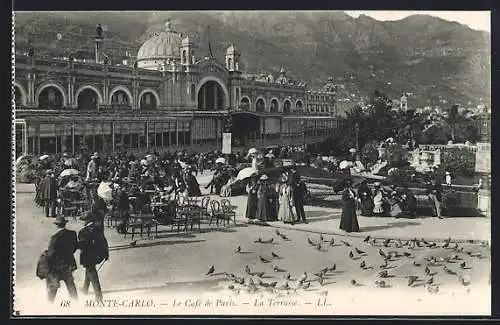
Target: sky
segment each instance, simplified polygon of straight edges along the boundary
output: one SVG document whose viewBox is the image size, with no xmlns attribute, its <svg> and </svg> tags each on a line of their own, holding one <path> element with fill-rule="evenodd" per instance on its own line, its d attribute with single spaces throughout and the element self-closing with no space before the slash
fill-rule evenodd
<svg viewBox="0 0 500 325">
<path fill-rule="evenodd" d="M 472 29 L 490 32 L 490 18 L 491 16 L 489 11 L 344 11 L 348 14 L 354 17 L 357 17 L 361 14 L 366 15 L 378 20 L 399 20 L 411 15 L 418 14 L 425 14 L 438 17 L 446 20 L 459 22 L 459 23 L 467 25 Z"/>
</svg>

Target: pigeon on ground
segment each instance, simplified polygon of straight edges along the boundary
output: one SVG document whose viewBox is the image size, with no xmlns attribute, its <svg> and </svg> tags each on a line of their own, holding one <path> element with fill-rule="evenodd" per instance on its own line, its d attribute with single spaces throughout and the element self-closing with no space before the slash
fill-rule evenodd
<svg viewBox="0 0 500 325">
<path fill-rule="evenodd" d="M 342 240 L 341 241 L 345 246 L 350 247 L 351 245 L 349 242 Z"/>
<path fill-rule="evenodd" d="M 274 238 L 272 238 L 268 240 L 262 240 L 261 243 L 266 243 L 267 244 L 268 243 L 272 243 L 274 240 Z"/>
<path fill-rule="evenodd" d="M 363 260 L 360 264 L 360 268 L 363 268 L 363 270 L 366 266 L 366 262 Z"/>
<path fill-rule="evenodd" d="M 264 271 L 259 271 L 261 272 L 255 272 L 252 274 L 258 277 L 261 278 L 263 277 L 265 273 Z"/>
<path fill-rule="evenodd" d="M 412 254 L 408 252 L 403 252 L 403 254 L 404 256 L 409 258 L 412 257 Z"/>
<path fill-rule="evenodd" d="M 456 275 L 456 272 L 455 272 L 451 270 L 445 265 L 443 268 L 443 271 L 447 273 L 448 274 L 452 275 Z"/>
<path fill-rule="evenodd" d="M 274 267 L 273 265 L 273 270 L 276 272 L 284 272 L 287 270 L 282 269 L 275 265 Z"/>
<path fill-rule="evenodd" d="M 308 243 L 313 246 L 315 246 L 315 243 L 309 238 L 307 238 Z"/>
<path fill-rule="evenodd" d="M 354 256 L 353 252 L 351 250 L 349 253 L 349 257 L 352 259 Z"/>
<path fill-rule="evenodd" d="M 434 278 L 432 277 L 430 277 L 426 282 L 427 285 L 432 285 L 434 281 Z"/>
<path fill-rule="evenodd" d="M 320 238 L 319 236 L 321 242 L 325 241 L 324 240 L 324 238 L 322 234 L 320 234 Z"/>
<path fill-rule="evenodd" d="M 369 242 L 370 238 L 370 235 L 369 235 L 362 241 L 367 242 Z"/>
<path fill-rule="evenodd" d="M 469 276 L 459 276 L 459 282 L 464 286 L 468 286 L 470 284 L 470 280 Z"/>
<path fill-rule="evenodd" d="M 322 247 L 321 248 L 321 244 L 318 244 L 316 247 L 317 250 L 320 251 L 321 251 Z"/>
<path fill-rule="evenodd" d="M 279 255 L 273 252 L 271 253 L 272 257 L 277 258 L 281 258 Z"/>
<path fill-rule="evenodd" d="M 215 268 L 213 264 L 209 269 L 207 273 L 206 274 L 206 275 L 210 275 L 214 273 L 215 272 Z"/>
<path fill-rule="evenodd" d="M 257 243 L 262 243 L 262 239 L 259 237 L 258 239 L 253 242 Z"/>
<path fill-rule="evenodd" d="M 137 240 L 130 242 L 130 246 L 136 246 L 137 242 Z"/>
<path fill-rule="evenodd" d="M 305 284 L 301 287 L 304 289 L 308 289 L 309 288 L 311 283 L 309 282 Z"/>
<path fill-rule="evenodd" d="M 460 265 L 461 268 L 464 269 L 466 268 L 466 263 L 464 260 Z"/>
<path fill-rule="evenodd" d="M 418 276 L 417 276 L 412 275 L 408 276 L 408 285 L 409 287 L 413 286 L 414 283 L 418 280 Z"/>
<path fill-rule="evenodd" d="M 332 237 L 330 241 L 330 246 L 334 246 L 335 242 L 334 238 Z"/>
<path fill-rule="evenodd" d="M 378 251 L 379 253 L 379 255 L 383 257 L 387 257 L 387 255 L 380 247 Z"/>
<path fill-rule="evenodd" d="M 386 282 L 383 280 L 376 280 L 375 283 L 376 286 L 380 288 L 386 288 L 387 286 Z"/>
<path fill-rule="evenodd" d="M 336 263 L 334 263 L 329 269 L 328 267 L 328 271 L 332 272 L 336 270 Z"/>
<path fill-rule="evenodd" d="M 246 265 L 245 267 L 245 271 L 248 275 L 249 273 L 250 275 L 251 271 L 248 265 Z"/>
<path fill-rule="evenodd" d="M 435 294 L 439 292 L 439 286 L 437 285 L 431 285 L 427 287 L 427 291 L 431 293 Z"/>
<path fill-rule="evenodd" d="M 238 246 L 236 250 L 235 249 L 235 253 L 240 253 L 241 251 L 241 246 Z"/>
<path fill-rule="evenodd" d="M 290 273 L 286 273 L 288 274 L 284 275 L 284 278 L 288 280 L 292 277 L 291 276 Z"/>
<path fill-rule="evenodd" d="M 417 263 L 416 261 L 413 261 L 413 265 L 418 267 L 421 266 L 421 263 Z"/>
<path fill-rule="evenodd" d="M 428 275 L 431 273 L 431 272 L 428 266 L 426 266 L 424 270 L 427 276 Z"/>
<path fill-rule="evenodd" d="M 388 272 L 389 271 L 385 270 L 383 271 L 382 271 L 378 273 L 379 277 L 384 278 L 388 278 L 389 276 Z"/>
<path fill-rule="evenodd" d="M 259 256 L 260 261 L 264 263 L 269 263 L 270 261 L 266 259 L 261 256 Z"/>
<path fill-rule="evenodd" d="M 281 232 L 280 234 L 279 230 L 277 230 L 275 231 L 276 235 L 281 236 Z"/>
<path fill-rule="evenodd" d="M 356 247 L 355 248 L 356 253 L 362 255 L 363 254 L 367 254 L 365 252 L 361 250 Z"/>
<path fill-rule="evenodd" d="M 280 236 L 283 240 L 287 240 L 288 242 L 289 239 L 286 235 L 282 234 Z"/>
<path fill-rule="evenodd" d="M 305 273 L 299 278 L 299 283 L 301 284 L 307 280 L 307 272 L 303 272 Z"/>
</svg>

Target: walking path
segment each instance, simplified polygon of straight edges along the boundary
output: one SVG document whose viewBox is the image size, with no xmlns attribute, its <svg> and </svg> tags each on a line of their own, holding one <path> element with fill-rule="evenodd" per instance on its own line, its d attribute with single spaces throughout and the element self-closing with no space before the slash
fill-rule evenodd
<svg viewBox="0 0 500 325">
<path fill-rule="evenodd" d="M 457 241 L 490 242 L 491 235 L 491 219 L 483 217 L 452 217 L 441 219 L 430 217 L 425 217 L 410 219 L 402 218 L 398 219 L 389 217 L 358 217 L 360 228 L 360 233 L 347 233 L 339 229 L 341 208 L 329 208 L 313 206 L 305 206 L 309 224 L 288 225 L 278 221 L 259 224 L 276 228 L 303 231 L 314 233 L 322 233 L 326 235 L 333 235 L 357 237 L 365 237 L 369 235 L 374 238 L 391 238 L 405 240 L 424 237 L 428 241 L 442 241 L 450 237 Z M 246 204 L 246 196 L 230 197 L 231 202 L 238 207 L 236 211 L 238 222 L 249 223 L 249 219 L 245 218 Z M 18 184 L 15 189 L 20 193 L 34 192 L 34 186 L 30 184 Z M 204 187 L 212 174 L 205 174 L 198 177 L 202 191 L 205 195 Z"/>
</svg>

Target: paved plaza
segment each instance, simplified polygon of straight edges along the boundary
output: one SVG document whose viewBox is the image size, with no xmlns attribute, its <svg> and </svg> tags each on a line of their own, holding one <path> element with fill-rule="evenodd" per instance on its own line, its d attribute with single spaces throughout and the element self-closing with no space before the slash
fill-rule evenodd
<svg viewBox="0 0 500 325">
<path fill-rule="evenodd" d="M 246 207 L 246 197 L 231 197 L 231 202 L 238 207 L 236 225 L 216 228 L 203 222 L 200 232 L 179 233 L 167 226 L 160 226 L 155 238 L 140 238 L 135 246 L 130 245 L 131 237 L 125 238 L 113 229 L 107 227 L 106 234 L 110 247 L 110 259 L 99 271 L 105 299 L 127 295 L 155 297 L 194 293 L 201 296 L 209 294 L 227 296 L 232 292 L 239 301 L 247 294 L 245 287 L 232 284 L 222 273 L 245 277 L 244 269 L 247 264 L 252 271 L 266 272 L 262 278 L 253 277 L 253 281 L 278 282 L 278 287 L 287 283 L 292 289 L 282 291 L 286 297 L 305 295 L 327 295 L 338 309 L 325 311 L 301 306 L 300 311 L 309 314 L 319 313 L 338 314 L 354 313 L 353 302 L 358 305 L 357 314 L 381 314 L 395 312 L 406 314 L 418 313 L 480 314 L 489 313 L 489 300 L 490 252 L 488 247 L 475 241 L 489 240 L 490 224 L 487 218 L 452 218 L 441 220 L 434 218 L 401 219 L 385 218 L 359 218 L 361 234 L 347 234 L 339 231 L 340 209 L 306 206 L 309 224 L 285 225 L 275 221 L 266 226 L 248 224 L 243 215 Z M 52 219 L 46 219 L 41 208 L 34 206 L 32 185 L 19 184 L 16 202 L 16 304 L 21 313 L 36 313 L 33 301 L 45 301 L 45 283 L 35 276 L 36 261 L 56 229 Z M 380 239 L 373 247 L 362 240 L 369 235 L 374 238 L 399 238 L 403 241 L 415 237 L 437 242 L 439 247 L 447 237 L 460 242 L 460 251 L 447 248 L 397 248 L 392 244 L 385 248 Z M 444 273 L 442 262 L 430 267 L 440 291 L 431 295 L 422 284 L 409 287 L 406 276 L 415 275 L 427 282 L 429 276 L 424 272 L 428 257 L 447 258 L 455 253 L 460 259 L 445 265 L 458 275 Z M 384 260 L 379 253 L 380 248 L 386 252 L 394 251 L 411 253 L 409 257 L 403 255 L 389 262 L 387 289 L 373 287 Z M 336 263 L 336 270 L 325 274 L 322 286 L 313 274 Z M 218 314 L 231 313 L 231 309 L 193 309 L 192 313 Z M 297 281 L 305 271 L 311 281 L 308 290 L 299 289 Z M 82 286 L 84 270 L 80 267 L 74 274 L 77 287 Z M 79 231 L 82 221 L 69 219 L 67 228 Z M 157 300 L 155 309 L 141 309 L 142 313 L 160 313 L 166 309 L 159 308 Z M 383 296 L 393 302 L 380 306 L 372 304 Z M 460 284 L 459 275 L 467 276 L 471 283 L 466 286 Z M 56 301 L 68 296 L 63 284 Z M 210 175 L 199 176 L 199 181 L 202 186 L 208 182 Z M 210 265 L 215 267 L 215 276 L 205 276 Z M 259 238 L 264 240 L 274 239 L 270 244 L 254 243 Z M 319 249 L 308 244 L 308 239 L 323 246 Z M 481 253 L 482 258 L 469 256 L 466 252 Z M 275 231 L 285 234 L 290 240 L 283 240 Z M 93 298 L 92 290 L 88 296 L 80 295 L 82 300 Z M 468 266 L 464 269 L 459 266 L 464 260 Z M 240 253 L 233 252 L 238 246 L 242 247 Z M 367 254 L 357 254 L 356 247 Z M 271 262 L 262 263 L 259 256 Z M 405 307 L 393 304 L 399 300 Z M 274 266 L 285 272 L 275 272 Z M 366 268 L 359 267 L 364 260 Z M 280 312 L 286 313 L 287 309 L 280 308 Z M 351 251 L 355 252 L 353 257 L 348 257 Z M 109 312 L 104 309 L 94 313 Z M 342 241 L 349 243 L 351 247 L 346 246 Z M 289 273 L 290 279 L 283 277 Z M 357 285 L 350 284 L 353 279 Z M 171 314 L 176 312 L 167 308 Z M 274 252 L 279 258 L 272 257 Z M 235 289 L 228 289 L 231 284 Z"/>
</svg>

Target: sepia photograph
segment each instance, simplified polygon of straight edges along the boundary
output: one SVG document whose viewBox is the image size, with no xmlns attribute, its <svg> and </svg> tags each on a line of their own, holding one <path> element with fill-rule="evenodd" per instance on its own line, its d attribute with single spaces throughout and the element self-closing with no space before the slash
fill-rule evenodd
<svg viewBox="0 0 500 325">
<path fill-rule="evenodd" d="M 148 11 L 14 11 L 12 103 L 13 117 L 13 225 L 12 316 L 204 315 L 291 316 L 307 315 L 406 316 L 491 316 L 491 17 L 489 11 Z"/>
</svg>

